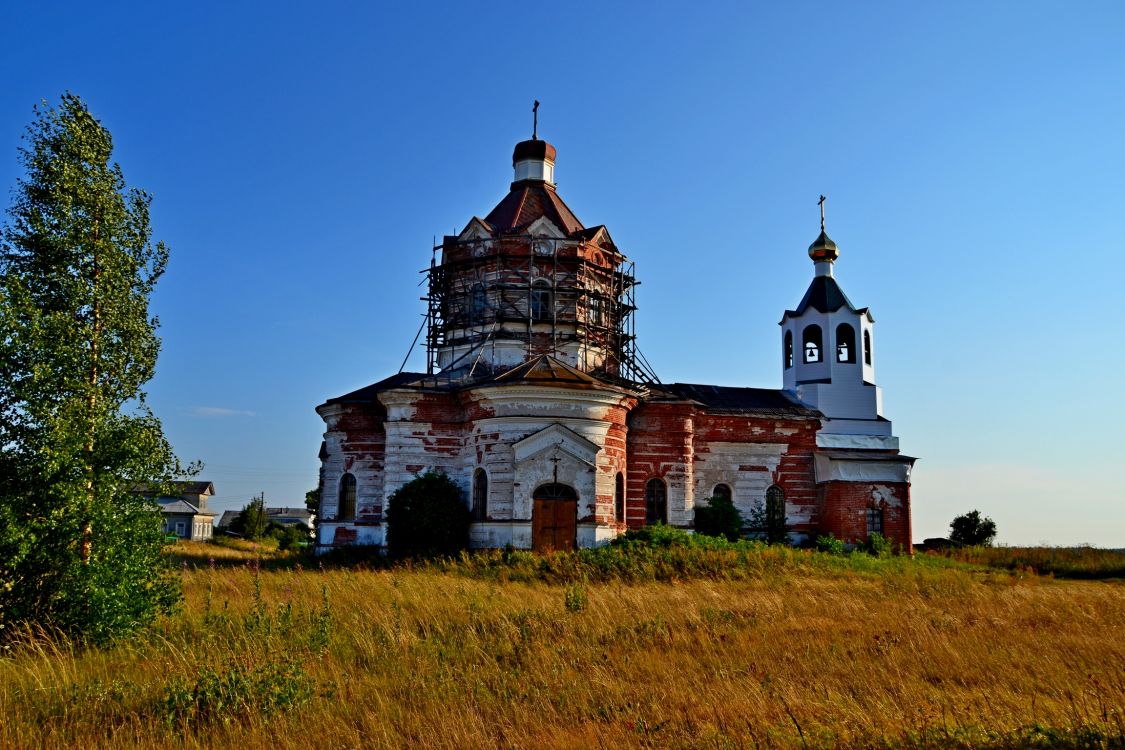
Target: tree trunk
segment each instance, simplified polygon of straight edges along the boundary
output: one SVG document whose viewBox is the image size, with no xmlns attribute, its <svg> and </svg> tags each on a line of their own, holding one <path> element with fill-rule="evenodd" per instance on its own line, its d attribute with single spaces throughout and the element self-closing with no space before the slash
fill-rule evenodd
<svg viewBox="0 0 1125 750">
<path fill-rule="evenodd" d="M 88 564 L 92 547 L 92 514 L 94 502 L 94 458 L 97 398 L 99 343 L 101 328 L 101 312 L 99 294 L 100 271 L 98 250 L 99 234 L 99 222 L 95 220 L 93 239 L 92 307 L 93 323 L 90 344 L 90 364 L 87 403 L 87 431 L 85 447 L 86 463 L 86 505 L 84 509 L 86 520 L 84 527 L 80 553 L 82 564 Z"/>
</svg>

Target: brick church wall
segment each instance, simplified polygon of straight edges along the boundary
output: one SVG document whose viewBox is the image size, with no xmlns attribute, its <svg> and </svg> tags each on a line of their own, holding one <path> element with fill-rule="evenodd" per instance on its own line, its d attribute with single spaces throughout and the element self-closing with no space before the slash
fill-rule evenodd
<svg viewBox="0 0 1125 750">
<path fill-rule="evenodd" d="M 652 477 L 665 480 L 668 491 L 669 523 L 687 527 L 692 525 L 695 504 L 709 498 L 716 484 L 722 483 L 732 487 L 735 504 L 745 516 L 758 500 L 764 503 L 766 488 L 775 484 L 783 489 L 790 523 L 796 533 L 808 535 L 815 531 L 820 497 L 815 484 L 812 456 L 816 448 L 816 433 L 820 425 L 819 419 L 781 418 L 749 414 L 712 414 L 689 403 L 643 403 L 630 415 L 628 437 L 627 526 L 638 527 L 645 522 L 645 486 Z"/>
<path fill-rule="evenodd" d="M 379 404 L 366 404 L 344 409 L 330 427 L 327 435 L 331 455 L 338 460 L 326 469 L 323 492 L 332 500 L 326 509 L 333 513 L 338 512 L 336 504 L 340 479 L 346 472 L 355 476 L 357 484 L 355 518 L 357 524 L 380 523 L 382 519 L 381 491 L 384 479 L 384 463 L 386 444 L 386 435 L 384 427 L 385 411 Z"/>
<path fill-rule="evenodd" d="M 909 484 L 904 482 L 884 483 L 831 481 L 824 484 L 821 489 L 821 533 L 832 533 L 838 538 L 850 543 L 862 543 L 868 539 L 867 509 L 877 508 L 883 511 L 883 534 L 897 547 L 908 553 L 912 552 L 912 537 Z"/>
<path fill-rule="evenodd" d="M 820 425 L 819 419 L 789 419 L 752 415 L 709 414 L 705 412 L 696 417 L 696 471 L 700 476 L 709 475 L 706 488 L 701 486 L 696 499 L 701 501 L 709 497 L 715 484 L 722 481 L 732 487 L 735 504 L 745 517 L 756 502 L 764 504 L 766 489 L 776 484 L 784 493 L 788 522 L 794 534 L 807 535 L 813 531 L 817 522 L 819 496 L 815 482 L 812 456 L 816 448 L 816 433 Z M 719 464 L 718 471 L 706 471 L 707 463 Z"/>
<path fill-rule="evenodd" d="M 689 404 L 642 404 L 630 414 L 628 429 L 628 464 L 626 498 L 626 522 L 631 529 L 644 525 L 646 516 L 645 501 L 645 486 L 650 479 L 659 478 L 667 484 L 668 520 L 672 525 L 687 526 L 691 521 L 691 512 L 684 510 L 690 491 L 693 455 L 694 425 L 692 419 L 695 409 Z"/>
</svg>

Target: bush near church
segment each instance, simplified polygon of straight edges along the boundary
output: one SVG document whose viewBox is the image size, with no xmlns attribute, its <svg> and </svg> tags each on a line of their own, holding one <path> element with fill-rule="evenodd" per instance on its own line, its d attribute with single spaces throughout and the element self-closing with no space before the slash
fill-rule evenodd
<svg viewBox="0 0 1125 750">
<path fill-rule="evenodd" d="M 390 495 L 385 518 L 387 526 L 387 551 L 393 558 L 419 558 L 455 555 L 468 547 L 470 515 L 463 498 L 462 490 L 444 473 L 426 472 L 405 484 Z"/>
<path fill-rule="evenodd" d="M 721 536 L 732 542 L 739 540 L 742 536 L 743 518 L 730 498 L 721 496 L 714 496 L 695 508 L 694 525 L 696 533 L 711 536 Z"/>
<path fill-rule="evenodd" d="M 769 544 L 789 544 L 789 531 L 786 521 L 783 505 L 770 506 L 758 499 L 751 507 L 746 520 L 746 528 L 748 532 L 749 538 L 763 541 Z"/>
</svg>

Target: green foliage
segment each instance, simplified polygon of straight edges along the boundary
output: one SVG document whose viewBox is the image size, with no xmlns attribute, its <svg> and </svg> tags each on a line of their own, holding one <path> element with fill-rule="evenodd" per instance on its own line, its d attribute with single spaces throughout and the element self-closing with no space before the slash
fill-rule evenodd
<svg viewBox="0 0 1125 750">
<path fill-rule="evenodd" d="M 235 720 L 245 720 L 258 714 L 267 716 L 299 708 L 315 696 L 315 684 L 299 660 L 290 656 L 251 665 L 229 664 L 219 669 L 203 666 L 193 681 L 175 680 L 166 688 L 164 704 L 167 722 L 188 726 L 211 723 L 228 723 Z"/>
<path fill-rule="evenodd" d="M 264 493 L 252 498 L 239 514 L 231 523 L 230 530 L 252 540 L 260 540 L 266 533 L 270 522 L 266 513 L 264 501 Z"/>
<path fill-rule="evenodd" d="M 742 535 L 743 519 L 730 497 L 716 496 L 710 498 L 703 504 L 697 505 L 695 509 L 694 521 L 695 531 L 700 534 L 725 538 L 729 541 L 737 541 Z"/>
<path fill-rule="evenodd" d="M 64 94 L 58 107 L 39 106 L 19 153 L 25 173 L 17 185 L 0 244 L 0 640 L 6 628 L 25 624 L 58 631 L 76 639 L 103 642 L 123 635 L 150 621 L 178 600 L 178 584 L 161 553 L 164 539 L 160 509 L 137 493 L 139 487 L 160 490 L 183 471 L 146 402 L 142 387 L 153 375 L 160 344 L 148 307 L 149 296 L 167 264 L 167 248 L 151 242 L 148 194 L 127 189 L 119 166 L 110 163 L 112 138 L 76 95 Z"/>
<path fill-rule="evenodd" d="M 817 551 L 834 555 L 841 555 L 845 554 L 845 544 L 843 540 L 836 538 L 834 534 L 830 532 L 826 535 L 822 535 L 817 537 L 815 545 Z"/>
<path fill-rule="evenodd" d="M 566 587 L 564 595 L 564 606 L 567 612 L 576 613 L 583 611 L 588 606 L 588 593 L 587 588 L 584 582 L 580 581 Z"/>
<path fill-rule="evenodd" d="M 729 541 L 724 538 L 692 534 L 660 523 L 628 531 L 606 546 L 543 555 L 521 550 L 495 550 L 461 554 L 458 558 L 431 563 L 437 569 L 470 577 L 491 580 L 575 584 L 662 582 L 702 579 L 719 580 L 739 580 L 773 578 L 801 571 L 813 571 L 881 576 L 908 572 L 912 581 L 925 588 L 959 586 L 964 582 L 964 566 L 935 556 L 890 556 L 879 558 L 860 552 L 836 555 L 749 540 Z"/>
<path fill-rule="evenodd" d="M 893 543 L 882 534 L 878 532 L 872 532 L 863 547 L 864 551 L 876 557 L 886 557 L 891 555 L 893 551 Z"/>
<path fill-rule="evenodd" d="M 1090 547 L 976 547 L 944 550 L 941 554 L 954 560 L 1024 573 L 1053 576 L 1059 578 L 1096 580 L 1101 579 L 1125 579 L 1125 551 Z"/>
<path fill-rule="evenodd" d="M 296 524 L 285 526 L 275 523 L 271 525 L 271 534 L 275 535 L 278 540 L 278 548 L 282 551 L 295 551 L 307 546 L 310 540 L 310 536 L 306 527 L 300 524 Z"/>
<path fill-rule="evenodd" d="M 446 474 L 427 472 L 406 483 L 389 496 L 386 514 L 388 552 L 393 558 L 451 556 L 468 547 L 470 517 L 460 489 Z"/>
<path fill-rule="evenodd" d="M 320 489 L 319 486 L 305 493 L 305 502 L 307 510 L 311 513 L 315 514 L 319 514 L 320 504 Z"/>
<path fill-rule="evenodd" d="M 950 539 L 958 544 L 970 546 L 991 546 L 997 532 L 995 523 L 991 518 L 983 517 L 977 509 L 965 514 L 955 517 L 950 526 Z"/>
<path fill-rule="evenodd" d="M 765 542 L 769 544 L 789 544 L 789 534 L 784 515 L 784 506 L 770 508 L 761 500 L 757 500 L 752 505 L 746 519 L 746 527 L 751 537 Z"/>
<path fill-rule="evenodd" d="M 627 547 L 634 546 L 665 547 L 678 546 L 691 546 L 693 536 L 682 530 L 663 523 L 656 523 L 629 530 L 613 539 L 610 545 Z"/>
</svg>

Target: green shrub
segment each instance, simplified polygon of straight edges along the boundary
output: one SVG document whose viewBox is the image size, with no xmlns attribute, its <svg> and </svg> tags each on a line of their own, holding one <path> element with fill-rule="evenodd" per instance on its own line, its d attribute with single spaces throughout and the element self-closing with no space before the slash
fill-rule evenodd
<svg viewBox="0 0 1125 750">
<path fill-rule="evenodd" d="M 307 530 L 301 523 L 287 526 L 281 526 L 275 533 L 278 543 L 279 550 L 284 551 L 298 550 L 308 545 L 309 541 L 309 535 Z"/>
<path fill-rule="evenodd" d="M 729 497 L 713 496 L 704 503 L 695 507 L 694 522 L 696 533 L 716 537 L 723 537 L 732 542 L 736 541 L 742 537 L 743 518 Z"/>
<path fill-rule="evenodd" d="M 299 661 L 287 658 L 251 666 L 237 664 L 218 670 L 204 666 L 192 683 L 178 679 L 166 688 L 164 703 L 166 719 L 171 723 L 193 724 L 223 722 L 248 718 L 258 713 L 269 715 L 297 708 L 308 702 L 314 695 L 314 684 Z"/>
<path fill-rule="evenodd" d="M 564 596 L 564 605 L 567 612 L 576 613 L 583 611 L 586 607 L 588 603 L 588 593 L 585 583 L 581 581 L 567 586 Z"/>
<path fill-rule="evenodd" d="M 825 553 L 836 555 L 843 555 L 845 552 L 845 544 L 842 539 L 837 539 L 831 532 L 826 535 L 822 535 L 817 537 L 815 546 L 818 551 Z"/>
<path fill-rule="evenodd" d="M 410 558 L 445 556 L 453 556 L 468 547 L 470 517 L 460 489 L 446 474 L 427 472 L 410 481 L 390 495 L 385 518 L 387 526 L 387 548 L 390 555 L 397 558 Z"/>
<path fill-rule="evenodd" d="M 887 557 L 891 555 L 893 551 L 893 544 L 882 534 L 878 532 L 872 532 L 863 547 L 864 551 L 876 557 Z"/>
<path fill-rule="evenodd" d="M 611 544 L 617 546 L 641 545 L 655 547 L 687 546 L 691 544 L 693 538 L 686 532 L 669 525 L 661 523 L 657 523 L 629 530 L 613 539 Z"/>
<path fill-rule="evenodd" d="M 766 503 L 759 499 L 752 504 L 746 519 L 746 528 L 750 537 L 771 544 L 790 544 L 789 531 L 786 520 L 783 500 L 778 500 L 771 503 Z"/>
</svg>

